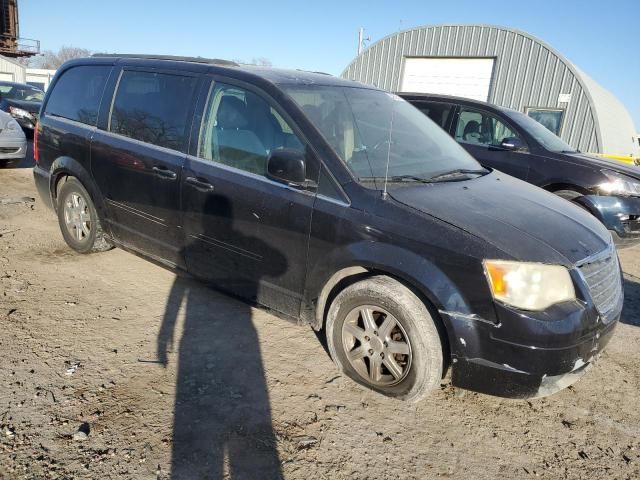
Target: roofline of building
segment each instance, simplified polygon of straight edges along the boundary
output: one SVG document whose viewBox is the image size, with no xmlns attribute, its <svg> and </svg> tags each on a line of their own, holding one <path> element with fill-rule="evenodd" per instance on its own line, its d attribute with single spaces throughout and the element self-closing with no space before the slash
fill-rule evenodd
<svg viewBox="0 0 640 480">
<path fill-rule="evenodd" d="M 0 55 L 0 57 L 1 59 L 9 62 L 15 65 L 26 69 L 27 67 L 27 66 L 16 61 L 10 58 L 3 55 Z"/>
<path fill-rule="evenodd" d="M 517 29 L 494 24 L 462 23 L 445 23 L 443 24 L 430 24 L 413 27 L 397 31 L 382 38 L 371 44 L 352 60 L 343 71 L 340 76 L 343 77 L 349 68 L 363 55 L 378 44 L 390 38 L 416 30 L 422 30 L 445 27 L 469 27 L 492 28 L 502 30 L 520 35 L 537 43 L 548 50 L 552 54 L 565 64 L 579 84 L 588 99 L 595 129 L 597 143 L 601 149 L 603 144 L 602 135 L 593 98 L 586 86 L 582 77 L 582 73 L 571 61 L 550 45 L 544 41 L 524 31 Z"/>
</svg>

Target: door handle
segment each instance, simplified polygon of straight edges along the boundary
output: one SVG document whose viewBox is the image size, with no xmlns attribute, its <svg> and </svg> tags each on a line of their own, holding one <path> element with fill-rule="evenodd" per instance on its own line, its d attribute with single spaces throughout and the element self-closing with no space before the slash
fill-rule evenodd
<svg viewBox="0 0 640 480">
<path fill-rule="evenodd" d="M 214 190 L 214 186 L 206 181 L 195 177 L 188 176 L 187 178 L 186 176 L 185 182 L 191 185 L 200 190 L 207 191 L 212 191 Z"/>
<path fill-rule="evenodd" d="M 174 180 L 177 178 L 177 173 L 169 169 L 156 166 L 155 166 L 153 167 L 152 168 L 153 172 L 158 176 L 169 179 Z"/>
</svg>

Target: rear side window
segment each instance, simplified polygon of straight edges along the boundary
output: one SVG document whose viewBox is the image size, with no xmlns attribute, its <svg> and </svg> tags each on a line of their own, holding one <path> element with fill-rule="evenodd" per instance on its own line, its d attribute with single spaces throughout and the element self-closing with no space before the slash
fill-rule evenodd
<svg viewBox="0 0 640 480">
<path fill-rule="evenodd" d="M 194 77 L 152 72 L 124 71 L 119 82 L 112 109 L 109 125 L 109 131 L 138 140 L 174 150 L 185 151 L 187 140 L 187 129 L 191 102 L 196 81 Z"/>
<path fill-rule="evenodd" d="M 111 66 L 83 66 L 73 67 L 63 73 L 54 86 L 46 105 L 45 114 L 64 118 L 80 122 L 88 125 L 95 126 L 97 122 L 99 108 L 104 89 L 111 68 Z"/>
</svg>

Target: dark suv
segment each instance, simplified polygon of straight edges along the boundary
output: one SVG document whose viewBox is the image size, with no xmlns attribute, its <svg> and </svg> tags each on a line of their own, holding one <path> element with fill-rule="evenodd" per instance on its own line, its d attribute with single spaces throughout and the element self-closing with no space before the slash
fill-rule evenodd
<svg viewBox="0 0 640 480">
<path fill-rule="evenodd" d="M 577 204 L 598 218 L 611 231 L 617 246 L 630 246 L 640 243 L 640 167 L 583 154 L 570 146 L 537 121 L 518 111 L 474 100 L 442 95 L 402 93 L 401 97 L 410 102 L 444 129 L 484 166 L 493 168 L 543 188 Z"/>
<path fill-rule="evenodd" d="M 343 373 L 382 394 L 415 401 L 439 385 L 444 372 L 451 366 L 453 384 L 492 394 L 519 397 L 546 395 L 576 380 L 610 339 L 623 305 L 620 265 L 609 232 L 588 213 L 556 196 L 507 175 L 482 167 L 442 130 L 404 100 L 386 92 L 324 74 L 235 65 L 231 62 L 132 56 L 101 57 L 72 61 L 60 68 L 46 97 L 36 135 L 35 180 L 42 198 L 56 210 L 64 240 L 79 253 L 101 251 L 117 245 L 173 268 L 185 270 L 222 290 L 273 309 L 285 317 L 325 330 L 331 356 Z"/>
</svg>

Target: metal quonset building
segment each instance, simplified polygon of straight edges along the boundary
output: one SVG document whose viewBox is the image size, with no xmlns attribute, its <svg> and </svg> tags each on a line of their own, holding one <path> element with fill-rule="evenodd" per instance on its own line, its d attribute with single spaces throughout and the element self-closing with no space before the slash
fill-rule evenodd
<svg viewBox="0 0 640 480">
<path fill-rule="evenodd" d="M 588 152 L 638 157 L 640 150 L 636 138 L 636 130 L 631 116 L 619 100 L 550 46 L 524 32 L 504 27 L 485 25 L 437 25 L 413 28 L 390 35 L 373 44 L 354 59 L 342 73 L 343 77 L 393 91 L 449 94 L 474 98 L 525 112 L 548 127 L 575 148 Z"/>
</svg>

